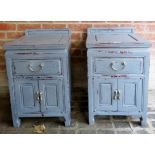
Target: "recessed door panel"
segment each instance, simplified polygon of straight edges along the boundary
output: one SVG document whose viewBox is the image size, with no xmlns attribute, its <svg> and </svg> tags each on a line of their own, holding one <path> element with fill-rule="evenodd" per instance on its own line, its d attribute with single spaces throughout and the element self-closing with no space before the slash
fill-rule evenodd
<svg viewBox="0 0 155 155">
<path fill-rule="evenodd" d="M 139 111 L 141 110 L 142 100 L 142 80 L 140 79 L 119 79 L 118 82 L 119 100 L 118 98 L 118 110 L 121 111 Z"/>
<path fill-rule="evenodd" d="M 39 87 L 41 95 L 41 111 L 46 113 L 50 112 L 57 113 L 61 112 L 63 108 L 63 94 L 62 79 L 56 79 L 54 80 L 40 80 L 39 83 Z"/>
<path fill-rule="evenodd" d="M 117 80 L 111 79 L 101 78 L 97 78 L 97 76 L 94 80 L 94 110 L 100 111 L 101 110 L 107 111 L 111 110 L 112 111 L 116 111 L 117 109 L 117 100 L 116 96 L 117 94 L 115 93 L 117 88 Z"/>
<path fill-rule="evenodd" d="M 19 111 L 18 111 L 20 114 L 29 113 L 29 114 L 34 113 L 40 112 L 40 108 L 39 101 L 37 94 L 38 90 L 38 81 L 34 80 L 30 80 L 26 79 L 22 80 L 20 79 L 16 79 L 15 82 L 15 90 L 16 102 L 17 106 L 19 109 Z"/>
</svg>

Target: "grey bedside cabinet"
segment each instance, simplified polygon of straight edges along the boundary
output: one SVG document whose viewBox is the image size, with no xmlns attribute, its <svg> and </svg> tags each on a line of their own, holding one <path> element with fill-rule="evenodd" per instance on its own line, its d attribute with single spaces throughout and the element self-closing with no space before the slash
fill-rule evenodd
<svg viewBox="0 0 155 155">
<path fill-rule="evenodd" d="M 135 35 L 132 28 L 120 28 L 102 29 L 92 28 L 88 30 L 88 34 L 87 41 L 86 45 L 88 49 L 87 51 L 88 65 L 88 84 L 89 106 L 89 124 L 94 124 L 94 117 L 97 115 L 117 115 L 132 116 L 140 118 L 142 126 L 146 126 L 147 111 L 148 95 L 148 89 L 149 67 L 149 53 L 148 49 L 151 45 L 150 43 L 143 39 Z"/>
<path fill-rule="evenodd" d="M 10 94 L 13 123 L 14 127 L 20 127 L 22 117 L 63 117 L 65 120 L 65 126 L 70 126 L 71 122 L 70 113 L 70 67 L 69 63 L 70 35 L 70 29 L 43 29 L 41 30 L 26 30 L 26 31 L 24 36 L 12 42 L 6 43 L 4 47 L 6 50 L 5 56 L 6 60 L 7 72 L 8 77 Z"/>
</svg>

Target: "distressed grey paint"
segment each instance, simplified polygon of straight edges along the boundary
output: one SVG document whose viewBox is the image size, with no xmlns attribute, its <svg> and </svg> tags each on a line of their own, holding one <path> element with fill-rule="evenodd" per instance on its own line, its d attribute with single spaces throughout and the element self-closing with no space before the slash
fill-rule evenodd
<svg viewBox="0 0 155 155">
<path fill-rule="evenodd" d="M 124 57 L 123 59 L 121 58 L 104 58 L 100 57 L 102 58 L 96 58 L 94 64 L 94 70 L 95 74 L 105 74 L 103 75 L 115 74 L 117 69 L 117 74 L 142 74 L 143 72 L 143 58 L 128 58 Z M 126 62 L 126 65 L 122 64 L 125 62 Z"/>
<path fill-rule="evenodd" d="M 113 93 L 117 88 L 117 80 L 112 79 L 108 79 L 100 77 L 96 77 L 95 79 L 94 77 L 94 111 L 106 110 L 115 111 L 117 110 L 117 101 L 112 98 L 114 98 Z"/>
<path fill-rule="evenodd" d="M 61 75 L 62 73 L 61 67 L 62 68 L 61 64 L 61 60 L 59 59 L 54 58 L 52 61 L 52 59 L 48 60 L 44 59 L 38 60 L 29 59 L 28 61 L 28 59 L 24 60 L 14 60 L 13 65 L 13 74 L 24 75 L 30 75 L 28 74 L 33 75 L 31 74 L 36 75 L 49 75 L 47 74 L 57 75 L 55 74 Z M 40 68 L 39 64 L 41 64 L 45 65 L 41 68 Z"/>
<path fill-rule="evenodd" d="M 69 63 L 70 35 L 70 31 L 67 29 L 53 29 L 45 30 L 27 30 L 26 35 L 12 42 L 5 44 L 6 53 L 5 54 L 10 94 L 11 104 L 13 123 L 14 127 L 19 127 L 21 123 L 21 117 L 64 117 L 66 126 L 70 126 L 71 122 L 70 111 L 70 69 Z"/>
<path fill-rule="evenodd" d="M 88 63 L 88 80 L 89 112 L 89 124 L 94 124 L 94 117 L 97 115 L 126 115 L 128 116 L 133 115 L 138 117 L 141 119 L 141 123 L 144 127 L 146 124 L 147 107 L 148 97 L 148 88 L 149 66 L 149 53 L 148 48 L 151 44 L 145 40 L 135 35 L 132 28 L 114 28 L 108 29 L 96 28 L 88 29 L 88 35 L 86 44 L 88 49 L 87 53 Z"/>
</svg>

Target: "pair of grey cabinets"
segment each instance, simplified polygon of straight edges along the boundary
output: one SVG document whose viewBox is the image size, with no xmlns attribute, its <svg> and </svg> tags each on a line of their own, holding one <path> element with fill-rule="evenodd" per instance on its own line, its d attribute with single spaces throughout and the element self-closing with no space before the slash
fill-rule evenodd
<svg viewBox="0 0 155 155">
<path fill-rule="evenodd" d="M 13 123 L 14 127 L 20 127 L 22 117 L 64 117 L 66 127 L 71 125 L 71 104 L 70 63 L 69 59 L 70 59 L 69 51 L 70 47 L 70 29 L 43 29 L 41 30 L 26 30 L 25 36 L 9 43 L 5 44 L 6 53 L 5 54 L 10 95 Z M 135 35 L 132 28 L 116 28 L 106 29 L 102 28 L 100 29 L 92 28 L 88 30 L 88 35 L 86 44 L 88 49 L 87 51 L 88 77 L 88 96 L 89 100 L 88 104 L 89 114 L 89 124 L 94 124 L 94 117 L 97 115 L 129 115 L 139 117 L 143 126 L 146 126 L 147 102 L 148 92 L 149 60 L 149 54 L 148 47 L 150 47 L 150 43 L 142 39 Z"/>
</svg>

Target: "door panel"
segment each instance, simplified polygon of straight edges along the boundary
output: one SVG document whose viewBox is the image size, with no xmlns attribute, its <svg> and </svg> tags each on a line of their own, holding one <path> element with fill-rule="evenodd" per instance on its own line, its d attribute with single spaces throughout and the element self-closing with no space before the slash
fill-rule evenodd
<svg viewBox="0 0 155 155">
<path fill-rule="evenodd" d="M 119 79 L 118 82 L 118 90 L 120 90 L 120 99 L 118 99 L 118 110 L 121 111 L 139 111 L 141 110 L 142 94 L 142 80 L 140 79 Z"/>
<path fill-rule="evenodd" d="M 117 99 L 114 99 L 114 92 L 117 88 L 117 80 L 113 79 L 99 78 L 96 77 L 94 80 L 94 109 L 96 109 L 98 111 L 102 110 L 106 111 L 110 110 L 112 111 L 116 111 L 117 109 Z"/>
<path fill-rule="evenodd" d="M 15 81 L 15 92 L 16 102 L 19 109 L 19 113 L 23 114 L 24 113 L 29 113 L 29 114 L 33 113 L 40 112 L 40 108 L 39 101 L 38 102 L 36 94 L 38 90 L 38 81 L 34 80 L 30 80 L 24 79 L 25 80 L 17 79 Z"/>
<path fill-rule="evenodd" d="M 47 101 L 47 106 L 52 106 L 57 107 L 58 106 L 57 97 L 57 86 L 53 84 L 54 85 L 47 85 L 46 88 L 46 92 L 45 93 Z M 53 100 L 52 101 L 52 102 L 49 101 Z"/>
<path fill-rule="evenodd" d="M 56 79 L 54 80 L 40 80 L 39 83 L 39 88 L 42 93 L 41 110 L 41 111 L 46 113 L 50 112 L 57 113 L 61 112 L 63 108 L 63 92 L 62 83 L 62 79 Z"/>
</svg>

